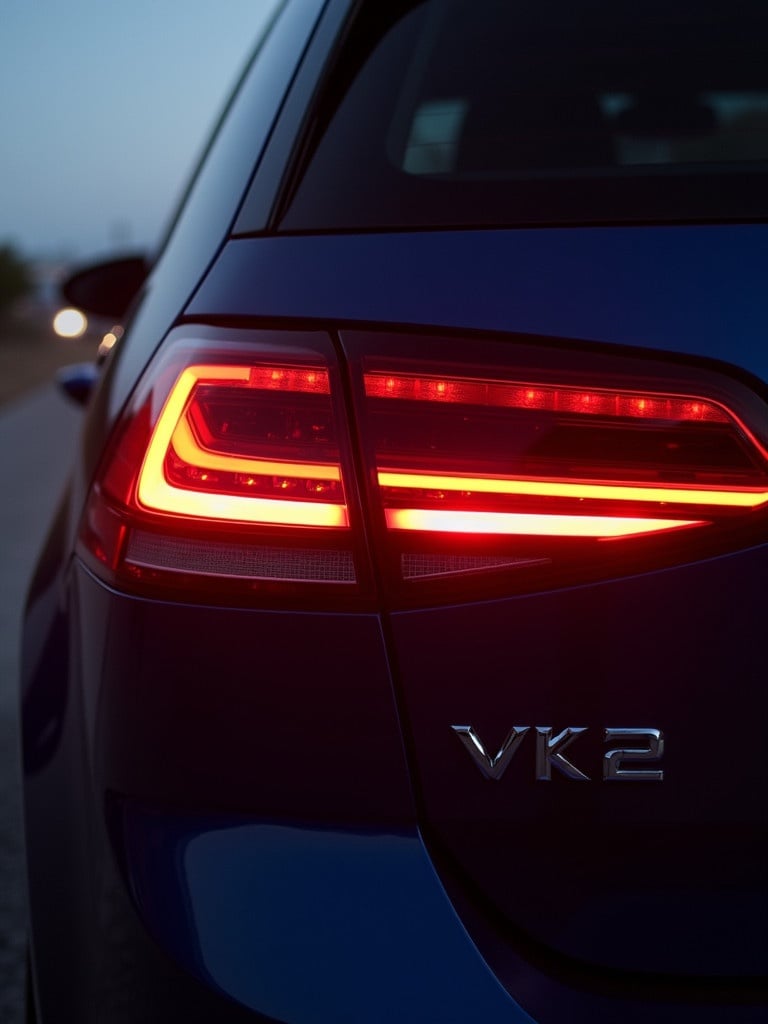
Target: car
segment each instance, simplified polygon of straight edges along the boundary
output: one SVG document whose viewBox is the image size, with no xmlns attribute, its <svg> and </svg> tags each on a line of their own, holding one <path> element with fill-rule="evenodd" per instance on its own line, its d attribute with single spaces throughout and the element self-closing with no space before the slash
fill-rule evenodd
<svg viewBox="0 0 768 1024">
<path fill-rule="evenodd" d="M 98 370 L 63 383 L 87 408 L 74 468 L 31 584 L 23 623 L 22 735 L 30 916 L 30 1020 L 51 1021 L 379 1022 L 753 1024 L 766 1018 L 766 580 L 768 576 L 768 8 L 758 1 L 505 3 L 494 0 L 287 0 L 253 56 L 160 251 L 81 269 L 63 288 L 68 303 L 125 326 Z"/>
</svg>

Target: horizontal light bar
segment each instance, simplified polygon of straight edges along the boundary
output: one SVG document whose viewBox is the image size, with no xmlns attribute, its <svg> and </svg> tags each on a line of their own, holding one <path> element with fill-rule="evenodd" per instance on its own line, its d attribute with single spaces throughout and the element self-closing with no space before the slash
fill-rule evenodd
<svg viewBox="0 0 768 1024">
<path fill-rule="evenodd" d="M 673 487 L 642 486 L 582 481 L 561 481 L 493 476 L 482 477 L 425 473 L 409 473 L 386 469 L 378 472 L 379 485 L 384 487 L 466 492 L 579 499 L 642 501 L 747 508 L 756 508 L 768 502 L 768 489 L 710 489 L 693 487 L 683 484 Z"/>
<path fill-rule="evenodd" d="M 626 537 L 701 525 L 703 521 L 693 521 L 624 517 L 560 515 L 542 515 L 470 511 L 409 509 L 386 509 L 386 526 L 393 530 L 506 535 L 575 537 L 602 539 Z"/>
<path fill-rule="evenodd" d="M 727 411 L 714 402 L 696 397 L 593 389 L 581 389 L 564 386 L 552 387 L 537 384 L 404 374 L 368 373 L 364 377 L 366 397 L 428 402 L 448 403 L 629 418 L 679 421 L 732 423 Z"/>
</svg>

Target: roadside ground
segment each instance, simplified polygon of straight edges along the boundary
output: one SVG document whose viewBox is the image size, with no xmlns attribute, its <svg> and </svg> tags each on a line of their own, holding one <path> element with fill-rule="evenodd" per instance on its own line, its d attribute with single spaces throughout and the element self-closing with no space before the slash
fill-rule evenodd
<svg viewBox="0 0 768 1024">
<path fill-rule="evenodd" d="M 63 339 L 56 336 L 49 322 L 42 318 L 6 318 L 0 319 L 0 407 L 32 390 L 53 380 L 56 370 L 68 364 L 94 360 L 99 339 L 92 334 L 86 334 L 82 339 Z"/>
<path fill-rule="evenodd" d="M 21 611 L 30 575 L 70 462 L 81 417 L 79 408 L 59 393 L 52 383 L 55 371 L 66 364 L 94 359 L 98 342 L 92 335 L 85 340 L 67 341 L 57 338 L 45 322 L 0 320 L 0 477 L 4 482 L 0 513 L 0 731 L 0 1024 L 22 1024 L 24 1017 L 24 968 L 26 953 L 26 888 L 24 872 L 17 721 L 18 681 L 18 642 Z"/>
</svg>

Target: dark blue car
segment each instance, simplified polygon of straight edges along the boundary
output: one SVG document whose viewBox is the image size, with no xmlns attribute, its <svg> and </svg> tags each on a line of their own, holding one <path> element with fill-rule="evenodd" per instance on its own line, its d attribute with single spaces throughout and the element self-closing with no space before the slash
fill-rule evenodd
<svg viewBox="0 0 768 1024">
<path fill-rule="evenodd" d="M 279 10 L 220 125 L 159 254 L 82 270 L 65 287 L 70 302 L 126 323 L 91 390 L 77 463 L 31 586 L 24 627 L 23 746 L 30 904 L 30 1018 L 46 1022 L 284 1022 L 288 1024 L 597 1024 L 766 1022 L 766 603 L 768 575 L 768 6 L 757 1 L 289 0 Z"/>
</svg>

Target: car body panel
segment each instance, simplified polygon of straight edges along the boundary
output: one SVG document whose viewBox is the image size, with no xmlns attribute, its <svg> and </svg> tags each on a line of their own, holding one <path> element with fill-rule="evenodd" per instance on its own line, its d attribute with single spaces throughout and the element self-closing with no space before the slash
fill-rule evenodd
<svg viewBox="0 0 768 1024">
<path fill-rule="evenodd" d="M 474 893 L 515 929 L 573 959 L 617 970 L 706 977 L 759 975 L 768 957 L 764 820 L 753 798 L 767 783 L 760 738 L 766 705 L 755 644 L 768 559 L 768 545 L 758 549 L 618 581 L 466 606 L 395 613 L 391 619 L 392 637 L 430 839 L 464 876 Z M 661 781 L 603 781 L 604 729 L 632 726 L 660 728 L 666 741 L 663 758 L 649 767 L 664 771 Z M 498 750 L 512 726 L 530 727 L 501 779 L 485 779 L 452 732 L 454 724 L 471 724 L 492 754 Z M 555 769 L 550 782 L 537 779 L 534 728 L 587 728 L 564 754 L 590 781 L 573 781 Z"/>
<path fill-rule="evenodd" d="M 448 901 L 416 832 L 370 833 L 247 819 L 176 818 L 128 803 L 123 806 L 124 839 L 135 892 L 149 926 L 191 971 L 248 1007 L 287 1022 L 336 1020 L 419 1021 L 427 1018 L 456 1023 L 478 1015 L 521 1024 L 532 1019 L 515 1005 L 483 962 Z"/>
<path fill-rule="evenodd" d="M 759 734 L 767 705 L 759 646 L 766 547 L 631 579 L 477 604 L 395 613 L 388 619 L 388 636 L 427 836 L 510 925 L 561 954 L 611 970 L 726 978 L 760 974 L 766 961 L 765 825 L 751 788 L 766 784 Z M 762 274 L 768 234 L 762 225 L 453 232 L 253 239 L 230 242 L 187 310 L 201 319 L 223 312 L 281 318 L 291 312 L 340 327 L 340 344 L 354 375 L 364 352 L 406 351 L 415 324 L 438 334 L 423 348 L 440 356 L 439 327 L 450 324 L 451 346 L 486 352 L 479 330 L 499 343 L 560 343 L 670 355 L 682 367 L 707 362 L 764 392 L 768 362 Z M 603 785 L 604 729 L 630 727 L 660 728 L 667 740 L 663 785 Z M 534 730 L 586 727 L 573 756 L 592 781 L 585 787 L 556 775 L 550 786 L 534 781 Z M 488 783 L 456 740 L 452 725 L 471 725 L 494 754 L 512 726 L 528 726 L 531 734 L 502 781 Z"/>
<path fill-rule="evenodd" d="M 756 224 L 497 230 L 269 237 L 231 240 L 185 310 L 189 317 L 221 315 L 273 318 L 309 318 L 322 321 L 414 325 L 549 336 L 639 347 L 731 362 L 765 383 L 768 378 L 768 305 L 765 300 L 764 268 L 768 262 L 768 226 Z"/>
<path fill-rule="evenodd" d="M 379 620 L 375 615 L 334 614 L 206 607 L 133 598 L 109 592 L 80 566 L 73 579 L 78 610 L 77 650 L 83 668 L 80 676 L 95 780 L 101 789 L 180 807 L 190 800 L 197 806 L 259 813 L 265 817 L 311 817 L 319 821 L 398 824 L 413 820 L 411 791 Z M 108 636 L 109 659 L 90 658 L 91 634 Z M 213 692 L 206 681 L 217 680 Z"/>
</svg>

